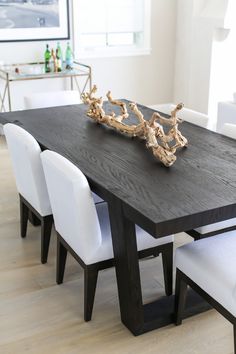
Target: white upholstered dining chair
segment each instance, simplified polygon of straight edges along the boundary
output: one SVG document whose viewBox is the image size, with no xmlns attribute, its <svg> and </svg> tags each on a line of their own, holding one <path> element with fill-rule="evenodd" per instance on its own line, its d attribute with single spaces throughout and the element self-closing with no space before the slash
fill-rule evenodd
<svg viewBox="0 0 236 354">
<path fill-rule="evenodd" d="M 89 185 L 85 176 L 78 168 L 69 161 L 57 153 L 50 151 L 44 151 L 41 156 L 43 166 L 51 204 L 58 238 L 57 259 L 57 284 L 63 283 L 64 272 L 67 252 L 68 250 L 84 269 L 84 318 L 86 322 L 91 319 L 95 293 L 98 273 L 99 270 L 105 269 L 113 266 L 113 251 L 109 218 L 107 203 L 101 203 L 95 206 Z M 172 280 L 173 236 L 169 236 L 158 239 L 154 238 L 136 225 L 137 243 L 140 258 L 161 253 L 163 263 L 166 295 L 172 294 Z"/>
<path fill-rule="evenodd" d="M 59 91 L 54 91 L 35 93 L 32 94 L 24 97 L 24 101 L 25 109 L 36 109 L 41 108 L 52 107 L 77 104 L 81 103 L 79 92 L 74 90 L 63 90 Z"/>
<path fill-rule="evenodd" d="M 9 123 L 4 126 L 4 131 L 12 163 L 17 188 L 20 198 L 20 212 L 21 234 L 22 239 L 26 237 L 28 219 L 30 210 L 41 222 L 41 262 L 43 263 L 47 262 L 48 253 L 52 224 L 53 220 L 51 207 L 47 190 L 44 174 L 40 157 L 41 150 L 39 145 L 32 135 L 20 127 L 14 124 Z"/>
<path fill-rule="evenodd" d="M 178 112 L 178 117 L 184 120 L 185 121 L 195 124 L 202 127 L 207 128 L 209 121 L 209 117 L 205 114 L 189 109 L 184 107 L 183 109 Z M 172 103 L 168 103 L 164 104 L 160 104 L 149 106 L 149 108 L 153 109 L 166 114 L 170 114 L 175 109 L 176 105 Z"/>
<path fill-rule="evenodd" d="M 236 230 L 226 233 L 193 242 L 178 248 L 176 251 L 176 295 L 175 299 L 176 325 L 181 324 L 188 285 L 207 301 L 228 320 L 233 324 L 234 334 L 234 353 L 236 354 L 236 275 L 235 271 L 236 267 Z"/>
<path fill-rule="evenodd" d="M 34 109 L 52 107 L 56 107 L 60 106 L 69 105 L 80 104 L 81 102 L 79 94 L 79 92 L 74 90 L 63 90 L 59 91 L 55 91 L 36 93 L 26 96 L 24 98 L 25 109 Z M 93 196 L 95 203 L 100 203 L 104 201 L 99 197 L 99 196 L 94 193 L 93 192 Z"/>
</svg>

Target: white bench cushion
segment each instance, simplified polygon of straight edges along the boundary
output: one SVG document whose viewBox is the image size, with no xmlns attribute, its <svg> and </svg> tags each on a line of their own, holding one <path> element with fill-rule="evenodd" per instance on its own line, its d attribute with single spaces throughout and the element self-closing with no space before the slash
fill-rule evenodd
<svg viewBox="0 0 236 354">
<path fill-rule="evenodd" d="M 233 139 L 236 139 L 236 124 L 225 123 L 222 129 L 222 134 L 227 136 Z"/>
<path fill-rule="evenodd" d="M 195 230 L 202 234 L 205 234 L 210 232 L 217 231 L 222 229 L 231 227 L 236 225 L 236 218 L 231 218 L 233 219 L 225 220 L 225 221 L 212 224 L 206 226 L 200 227 L 196 229 Z M 234 124 L 225 123 L 222 129 L 222 134 L 223 134 L 230 137 L 234 139 L 236 139 L 236 125 Z"/>
<path fill-rule="evenodd" d="M 114 257 L 112 243 L 110 224 L 109 215 L 108 210 L 107 203 L 96 204 L 96 207 L 100 224 L 102 237 L 102 244 L 99 249 L 95 251 L 92 257 L 87 263 L 90 264 L 98 262 L 104 260 L 109 259 Z M 142 229 L 136 225 L 137 247 L 139 251 L 162 245 L 174 241 L 174 235 L 163 237 L 156 239 Z"/>
<path fill-rule="evenodd" d="M 218 103 L 217 120 L 217 129 L 216 127 L 217 132 L 222 133 L 223 128 L 225 123 L 236 124 L 236 104 L 233 102 L 220 102 Z"/>
<path fill-rule="evenodd" d="M 184 107 L 181 111 L 178 112 L 178 116 L 182 119 L 194 124 L 207 128 L 209 119 L 208 116 L 202 113 L 194 111 L 190 109 Z M 198 229 L 194 229 L 201 234 L 203 234 L 211 232 L 216 231 L 236 225 L 236 218 L 228 220 L 197 228 Z M 166 114 L 170 114 L 172 110 L 177 106 L 172 103 L 167 103 L 163 104 L 159 104 L 148 106 L 153 109 Z M 227 135 L 233 138 L 236 138 L 236 125 L 234 126 L 231 125 L 230 127 L 224 127 L 227 131 L 225 135 Z M 220 103 L 219 106 L 220 108 Z M 235 112 L 236 114 L 236 109 Z"/>
<path fill-rule="evenodd" d="M 204 226 L 194 229 L 201 234 L 204 234 L 220 230 L 227 228 L 232 227 L 236 225 L 236 218 L 231 218 L 233 219 L 230 219 L 220 222 Z"/>
<path fill-rule="evenodd" d="M 192 242 L 177 249 L 175 258 L 176 262 L 176 267 L 184 273 L 213 298 L 222 305 L 236 317 L 236 231 L 232 231 L 230 232 L 221 234 L 194 242 Z"/>
</svg>

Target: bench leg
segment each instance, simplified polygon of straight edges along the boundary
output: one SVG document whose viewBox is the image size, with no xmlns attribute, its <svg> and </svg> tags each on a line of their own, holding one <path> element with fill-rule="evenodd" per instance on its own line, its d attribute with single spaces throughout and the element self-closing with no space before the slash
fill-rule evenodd
<svg viewBox="0 0 236 354">
<path fill-rule="evenodd" d="M 184 282 L 179 271 L 177 268 L 176 277 L 176 281 L 175 300 L 175 321 L 176 325 L 180 325 L 182 322 L 182 318 L 186 300 L 187 290 L 187 283 Z"/>
<path fill-rule="evenodd" d="M 171 244 L 166 245 L 166 249 L 162 252 L 162 256 L 163 270 L 164 275 L 165 291 L 167 296 L 168 296 L 172 295 L 173 291 L 173 243 L 169 243 Z"/>
</svg>

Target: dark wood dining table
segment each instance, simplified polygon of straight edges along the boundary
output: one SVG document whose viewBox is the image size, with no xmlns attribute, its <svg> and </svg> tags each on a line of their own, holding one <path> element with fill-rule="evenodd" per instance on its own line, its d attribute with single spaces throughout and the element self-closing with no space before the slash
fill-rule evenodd
<svg viewBox="0 0 236 354">
<path fill-rule="evenodd" d="M 116 270 L 121 318 L 124 324 L 135 336 L 174 322 L 174 296 L 164 296 L 149 304 L 143 304 L 135 232 L 135 223 L 156 238 L 190 230 L 198 227 L 236 217 L 236 144 L 234 140 L 186 122 L 181 125 L 180 130 L 189 141 L 189 147 L 178 150 L 176 163 L 170 169 L 162 165 L 145 146 L 145 141 L 120 134 L 112 129 L 96 123 L 86 116 L 88 106 L 78 105 L 4 113 L 0 114 L 0 123 L 12 122 L 24 128 L 34 136 L 43 149 L 50 149 L 63 155 L 79 167 L 86 176 L 93 191 L 108 202 Z M 189 294 L 185 317 L 207 309 L 209 307 L 193 292 Z M 150 119 L 154 110 L 139 105 L 146 119 Z M 106 111 L 116 111 L 116 107 L 112 107 L 106 102 Z M 127 122 L 132 123 L 135 118 L 131 112 Z"/>
</svg>

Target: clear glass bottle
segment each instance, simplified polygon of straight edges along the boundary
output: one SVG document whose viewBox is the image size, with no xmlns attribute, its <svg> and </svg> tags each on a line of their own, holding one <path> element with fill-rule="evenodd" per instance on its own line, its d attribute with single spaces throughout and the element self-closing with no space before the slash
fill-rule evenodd
<svg viewBox="0 0 236 354">
<path fill-rule="evenodd" d="M 66 59 L 66 69 L 69 70 L 73 68 L 73 57 L 71 48 L 69 42 L 67 44 L 65 59 Z"/>
</svg>

